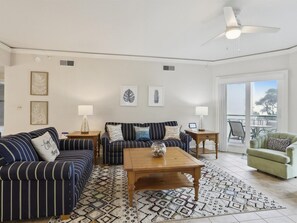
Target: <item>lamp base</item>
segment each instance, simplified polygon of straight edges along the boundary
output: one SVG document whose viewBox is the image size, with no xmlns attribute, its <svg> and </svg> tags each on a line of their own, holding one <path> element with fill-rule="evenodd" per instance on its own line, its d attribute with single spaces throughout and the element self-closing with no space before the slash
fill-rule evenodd
<svg viewBox="0 0 297 223">
<path fill-rule="evenodd" d="M 83 121 L 81 127 L 81 134 L 88 134 L 89 132 L 89 127 L 88 122 L 86 114 L 83 118 Z"/>
<path fill-rule="evenodd" d="M 198 131 L 205 131 L 205 129 L 198 129 Z"/>
</svg>

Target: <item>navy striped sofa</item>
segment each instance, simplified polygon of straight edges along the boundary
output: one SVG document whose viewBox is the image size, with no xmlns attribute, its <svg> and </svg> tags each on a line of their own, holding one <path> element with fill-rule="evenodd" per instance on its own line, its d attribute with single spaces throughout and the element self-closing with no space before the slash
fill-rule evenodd
<svg viewBox="0 0 297 223">
<path fill-rule="evenodd" d="M 93 144 L 91 140 L 77 139 L 65 139 L 59 140 L 57 132 L 55 128 L 51 127 L 33 131 L 28 133 L 20 133 L 4 137 L 0 139 L 0 150 L 10 150 L 11 155 L 12 159 L 9 164 L 5 158 L 0 156 L 0 221 L 13 220 L 30 219 L 53 216 L 68 215 L 73 210 L 92 171 L 93 165 Z M 43 134 L 48 131 L 60 150 L 60 154 L 54 162 L 42 161 L 38 156 L 30 140 Z M 14 150 L 10 148 L 14 146 Z"/>
<path fill-rule="evenodd" d="M 139 148 L 150 147 L 154 141 L 164 142 L 167 147 L 179 147 L 188 152 L 189 150 L 189 144 L 192 139 L 190 135 L 182 132 L 180 134 L 180 140 L 176 139 L 172 139 L 164 140 L 163 139 L 165 135 L 165 126 L 176 126 L 179 124 L 175 121 L 167 121 L 169 122 L 149 123 L 130 123 L 108 122 L 105 125 L 105 131 L 101 138 L 101 144 L 103 148 L 103 163 L 111 165 L 119 165 L 123 164 L 123 148 Z M 116 141 L 110 143 L 106 125 L 117 125 L 121 124 L 122 131 L 124 139 L 123 141 Z M 151 141 L 135 141 L 135 135 L 134 126 L 142 127 L 146 127 L 150 126 L 150 137 Z"/>
</svg>

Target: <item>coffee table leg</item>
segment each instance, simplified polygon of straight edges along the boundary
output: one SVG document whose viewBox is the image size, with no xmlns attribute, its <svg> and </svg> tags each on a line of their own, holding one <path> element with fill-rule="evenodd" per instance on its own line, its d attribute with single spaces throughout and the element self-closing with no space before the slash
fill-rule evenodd
<svg viewBox="0 0 297 223">
<path fill-rule="evenodd" d="M 199 188 L 199 181 L 201 173 L 201 168 L 195 168 L 194 173 L 194 177 L 193 175 L 194 179 L 194 186 L 195 194 L 195 198 L 196 202 L 198 200 Z"/>
<path fill-rule="evenodd" d="M 133 196 L 134 190 L 135 176 L 134 172 L 130 172 L 129 170 L 128 175 L 128 188 L 129 200 L 129 204 L 132 208 L 133 204 Z"/>
</svg>

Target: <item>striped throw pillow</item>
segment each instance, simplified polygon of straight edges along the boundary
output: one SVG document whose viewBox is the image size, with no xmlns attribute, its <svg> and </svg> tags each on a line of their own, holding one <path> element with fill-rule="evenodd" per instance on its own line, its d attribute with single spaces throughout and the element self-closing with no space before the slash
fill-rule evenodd
<svg viewBox="0 0 297 223">
<path fill-rule="evenodd" d="M 180 141 L 180 127 L 178 126 L 165 126 L 165 133 L 164 140 L 171 139 L 179 139 Z"/>
<path fill-rule="evenodd" d="M 119 125 L 107 125 L 107 128 L 110 139 L 110 142 L 116 142 L 114 141 L 124 140 L 121 128 L 121 124 Z"/>
</svg>

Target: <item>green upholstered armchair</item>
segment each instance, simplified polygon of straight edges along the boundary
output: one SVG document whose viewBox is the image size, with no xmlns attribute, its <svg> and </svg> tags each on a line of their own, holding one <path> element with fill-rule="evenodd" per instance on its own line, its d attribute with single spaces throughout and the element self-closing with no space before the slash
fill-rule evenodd
<svg viewBox="0 0 297 223">
<path fill-rule="evenodd" d="M 248 166 L 252 167 L 264 172 L 286 179 L 297 177 L 297 135 L 290 134 L 286 133 L 269 133 L 266 135 L 257 137 L 250 141 L 250 148 L 247 149 L 247 162 Z M 270 137 L 280 139 L 289 139 L 291 144 L 282 151 L 277 150 L 269 148 L 268 141 Z"/>
</svg>

